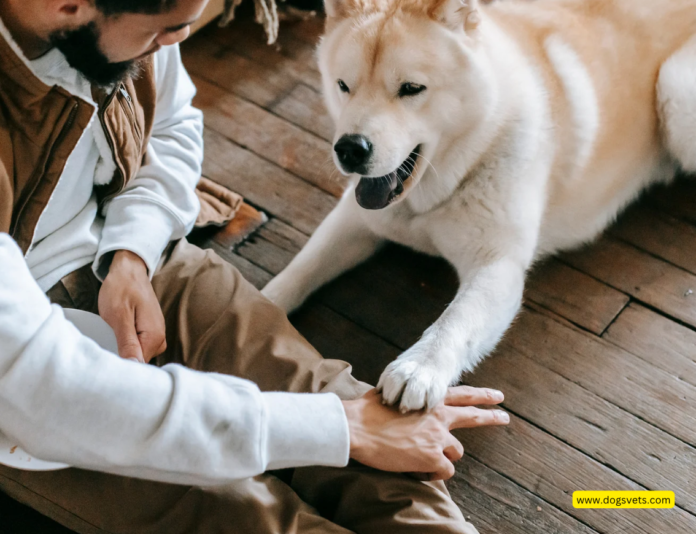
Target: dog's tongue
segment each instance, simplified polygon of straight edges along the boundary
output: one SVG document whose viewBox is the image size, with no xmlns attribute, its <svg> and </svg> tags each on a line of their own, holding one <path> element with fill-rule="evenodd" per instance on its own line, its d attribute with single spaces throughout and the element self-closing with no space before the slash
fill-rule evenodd
<svg viewBox="0 0 696 534">
<path fill-rule="evenodd" d="M 376 210 L 386 207 L 390 201 L 392 192 L 397 188 L 398 184 L 397 173 L 394 172 L 386 176 L 378 178 L 361 178 L 356 188 L 355 193 L 358 204 L 365 209 Z"/>
</svg>

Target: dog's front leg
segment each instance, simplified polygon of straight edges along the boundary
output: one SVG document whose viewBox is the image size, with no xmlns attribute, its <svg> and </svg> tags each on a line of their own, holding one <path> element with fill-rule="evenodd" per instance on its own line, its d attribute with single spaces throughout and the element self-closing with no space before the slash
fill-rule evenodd
<svg viewBox="0 0 696 534">
<path fill-rule="evenodd" d="M 493 349 L 513 320 L 521 305 L 525 273 L 528 263 L 517 258 L 505 257 L 474 268 L 465 274 L 459 273 L 462 281 L 456 297 L 440 318 L 426 331 L 418 342 L 388 366 L 382 375 L 378 385 L 386 403 L 393 404 L 400 402 L 402 412 L 434 407 L 445 397 L 448 387 L 458 382 L 463 371 L 471 371 L 486 354 Z"/>
<path fill-rule="evenodd" d="M 326 283 L 370 257 L 384 240 L 371 231 L 363 220 L 352 191 L 348 190 L 336 207 L 320 225 L 306 245 L 283 271 L 266 285 L 262 292 L 266 297 L 289 313 L 299 307 L 311 293 Z"/>
</svg>

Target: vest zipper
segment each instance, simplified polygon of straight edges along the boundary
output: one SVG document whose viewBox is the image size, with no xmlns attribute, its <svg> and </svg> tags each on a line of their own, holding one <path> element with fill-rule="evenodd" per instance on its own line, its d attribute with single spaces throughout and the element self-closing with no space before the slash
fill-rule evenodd
<svg viewBox="0 0 696 534">
<path fill-rule="evenodd" d="M 122 105 L 128 114 L 137 135 L 137 140 L 142 143 L 142 132 L 138 123 L 132 98 L 129 94 L 127 90 L 124 85 L 121 85 L 119 90 L 121 94 L 125 99 L 128 104 L 124 106 Z"/>
<path fill-rule="evenodd" d="M 67 120 L 61 131 L 53 144 L 46 160 L 47 163 L 50 162 L 52 154 L 56 147 L 61 144 L 74 124 L 79 108 L 79 102 L 75 101 L 72 108 L 69 113 Z M 31 179 L 34 183 L 30 192 L 27 196 L 24 202 L 17 212 L 16 223 L 19 223 L 29 201 L 33 196 L 37 189 L 40 181 L 36 175 L 39 171 L 37 169 Z M 40 217 L 33 230 L 32 238 L 27 247 L 27 251 L 26 256 L 32 248 Z M 19 225 L 13 230 L 13 238 L 16 235 Z"/>
<path fill-rule="evenodd" d="M 119 194 L 123 189 L 126 184 L 126 179 L 124 170 L 119 165 L 114 144 L 108 131 L 104 117 L 106 111 L 114 99 L 119 100 L 117 96 L 119 92 L 127 103 L 125 106 L 121 100 L 119 104 L 129 115 L 133 125 L 138 135 L 138 141 L 142 143 L 142 134 L 136 117 L 132 99 L 125 87 L 121 84 L 118 89 L 114 90 L 104 103 L 98 114 L 99 119 L 116 166 L 122 177 L 122 183 L 116 188 L 111 187 L 111 192 L 103 197 L 99 204 L 100 209 L 107 202 Z M 103 187 L 107 187 L 112 184 L 107 184 Z"/>
</svg>

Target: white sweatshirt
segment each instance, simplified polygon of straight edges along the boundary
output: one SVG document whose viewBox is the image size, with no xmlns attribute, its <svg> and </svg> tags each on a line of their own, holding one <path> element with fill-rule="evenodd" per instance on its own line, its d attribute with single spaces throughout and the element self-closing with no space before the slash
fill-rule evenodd
<svg viewBox="0 0 696 534">
<path fill-rule="evenodd" d="M 120 360 L 84 337 L 64 318 L 59 307 L 51 307 L 43 293 L 72 270 L 91 263 L 101 279 L 100 261 L 107 252 L 123 249 L 139 254 L 153 275 L 166 244 L 189 233 L 199 208 L 194 189 L 202 162 L 202 116 L 191 104 L 195 89 L 181 62 L 178 47 L 164 47 L 155 57 L 158 98 L 152 138 L 148 150 L 148 162 L 122 193 L 108 204 L 105 219 L 98 217 L 93 185 L 109 179 L 113 172 L 113 161 L 96 115 L 78 143 L 39 222 L 26 260 L 8 234 L 0 234 L 0 430 L 36 457 L 92 469 L 171 482 L 209 484 L 255 475 L 271 468 L 310 465 L 344 466 L 348 461 L 349 435 L 343 406 L 335 395 L 261 394 L 254 384 L 237 378 L 199 373 L 172 365 L 161 369 Z M 57 84 L 94 105 L 82 77 L 68 66 L 57 49 L 36 61 L 27 61 L 0 21 L 0 31 L 16 52 L 46 84 Z"/>
</svg>

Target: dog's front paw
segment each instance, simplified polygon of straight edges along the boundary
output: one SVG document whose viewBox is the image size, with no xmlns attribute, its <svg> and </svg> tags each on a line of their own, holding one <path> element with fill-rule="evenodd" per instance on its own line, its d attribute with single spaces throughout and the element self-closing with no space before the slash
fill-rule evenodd
<svg viewBox="0 0 696 534">
<path fill-rule="evenodd" d="M 452 378 L 451 373 L 437 366 L 435 361 L 422 361 L 418 358 L 410 358 L 405 354 L 387 366 L 381 377 L 377 387 L 381 393 L 385 403 L 393 405 L 400 401 L 399 405 L 402 412 L 406 412 L 426 408 L 430 409 L 438 405 L 445 397 Z"/>
</svg>

